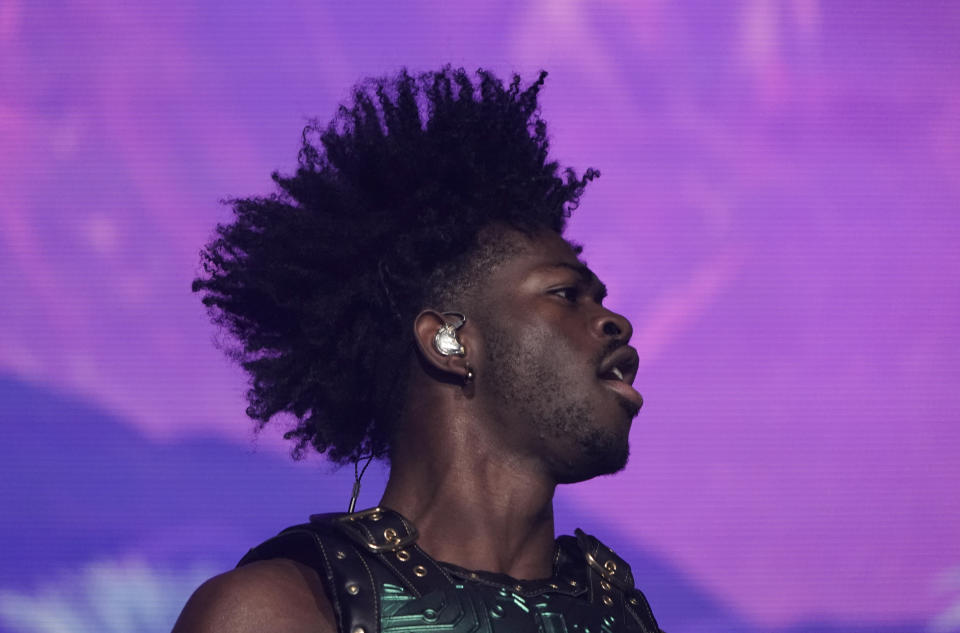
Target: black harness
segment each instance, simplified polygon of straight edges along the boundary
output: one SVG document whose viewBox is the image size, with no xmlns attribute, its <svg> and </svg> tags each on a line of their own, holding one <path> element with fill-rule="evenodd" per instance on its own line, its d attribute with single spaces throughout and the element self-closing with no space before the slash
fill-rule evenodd
<svg viewBox="0 0 960 633">
<path fill-rule="evenodd" d="M 434 560 L 418 547 L 416 527 L 398 513 L 381 507 L 354 513 L 313 515 L 308 523 L 291 527 L 248 552 L 237 566 L 264 559 L 289 558 L 317 570 L 337 616 L 339 633 L 423 633 L 439 631 L 450 633 L 661 633 L 643 593 L 636 589 L 630 567 L 610 549 L 578 528 L 575 536 L 560 536 L 556 542 L 551 579 L 517 580 L 505 575 L 468 570 Z"/>
</svg>

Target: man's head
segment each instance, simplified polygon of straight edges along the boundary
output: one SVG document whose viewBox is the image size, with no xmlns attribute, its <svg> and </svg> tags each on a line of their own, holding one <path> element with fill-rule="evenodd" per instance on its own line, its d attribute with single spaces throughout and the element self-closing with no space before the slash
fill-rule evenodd
<svg viewBox="0 0 960 633">
<path fill-rule="evenodd" d="M 447 69 L 436 72 L 369 81 L 361 85 L 331 124 L 306 127 L 298 171 L 292 176 L 273 175 L 280 191 L 272 196 L 233 199 L 234 221 L 221 225 L 202 253 L 203 274 L 193 282 L 216 323 L 227 328 L 239 344 L 230 351 L 252 378 L 247 414 L 262 425 L 279 413 L 293 413 L 297 424 L 288 434 L 299 453 L 309 445 L 341 463 L 367 453 L 383 457 L 388 451 L 392 428 L 405 404 L 408 360 L 418 352 L 413 325 L 425 308 L 465 311 L 464 304 L 476 305 L 469 327 L 489 325 L 477 366 L 490 389 L 483 398 L 516 403 L 519 410 L 553 406 L 555 426 L 542 426 L 534 434 L 545 439 L 573 434 L 594 407 L 620 407 L 624 418 L 631 408 L 610 394 L 589 388 L 585 398 L 537 398 L 534 373 L 555 389 L 579 378 L 585 364 L 572 356 L 585 353 L 595 365 L 630 335 L 625 320 L 601 328 L 622 330 L 619 337 L 609 334 L 602 345 L 570 339 L 553 346 L 548 329 L 526 322 L 524 308 L 512 307 L 502 282 L 491 295 L 490 275 L 514 270 L 515 264 L 543 251 L 575 267 L 577 250 L 559 238 L 594 169 L 580 177 L 548 160 L 546 127 L 538 114 L 537 98 L 546 73 L 524 89 L 518 76 L 506 87 L 489 72 L 478 71 L 476 83 L 463 71 Z M 585 451 L 602 451 L 603 433 L 577 440 Z M 552 374 L 543 365 L 544 360 L 565 364 Z M 556 328 L 567 328 L 572 320 L 556 319 Z M 611 433 L 625 433 L 630 417 Z"/>
<path fill-rule="evenodd" d="M 497 231 L 497 240 L 509 250 L 475 290 L 455 305 L 468 319 L 457 331 L 463 354 L 442 353 L 434 343 L 435 332 L 445 322 L 460 322 L 458 315 L 450 319 L 435 310 L 424 310 L 414 322 L 422 373 L 426 378 L 413 383 L 413 392 L 435 391 L 447 394 L 448 406 L 432 406 L 455 418 L 468 417 L 471 425 L 487 424 L 487 434 L 470 432 L 474 442 L 494 437 L 494 452 L 503 458 L 530 461 L 557 483 L 573 482 L 621 469 L 626 462 L 630 424 L 643 402 L 631 385 L 637 369 L 637 353 L 627 345 L 633 330 L 628 320 L 603 306 L 606 288 L 578 257 L 578 250 L 553 231 L 545 230 L 530 234 L 508 229 Z M 436 422 L 442 430 L 449 422 Z M 468 369 L 473 378 L 464 381 Z"/>
</svg>

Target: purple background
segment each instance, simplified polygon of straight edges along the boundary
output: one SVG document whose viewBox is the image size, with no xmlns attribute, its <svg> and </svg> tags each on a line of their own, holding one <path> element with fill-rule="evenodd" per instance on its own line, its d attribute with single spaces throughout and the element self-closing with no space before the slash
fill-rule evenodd
<svg viewBox="0 0 960 633">
<path fill-rule="evenodd" d="M 642 362 L 637 383 L 647 402 L 632 433 L 633 459 L 624 473 L 560 491 L 561 530 L 583 525 L 629 558 L 667 631 L 960 632 L 960 431 L 957 427 L 960 326 L 960 4 L 948 2 L 769 0 L 664 2 L 309 2 L 46 2 L 2 0 L 0 12 L 0 412 L 5 439 L 0 448 L 0 631 L 163 631 L 200 578 L 230 567 L 249 546 L 309 513 L 344 507 L 352 473 L 331 471 L 320 459 L 291 464 L 274 428 L 253 441 L 243 402 L 244 378 L 213 348 L 211 327 L 188 285 L 197 271 L 198 250 L 228 211 L 217 199 L 270 191 L 269 172 L 293 170 L 300 130 L 308 116 L 328 118 L 360 77 L 447 64 L 524 72 L 551 71 L 542 103 L 557 158 L 567 165 L 601 168 L 567 234 L 586 245 L 585 257 L 611 287 L 609 303 L 633 319 Z M 370 476 L 361 503 L 374 504 L 385 477 L 381 469 Z"/>
</svg>

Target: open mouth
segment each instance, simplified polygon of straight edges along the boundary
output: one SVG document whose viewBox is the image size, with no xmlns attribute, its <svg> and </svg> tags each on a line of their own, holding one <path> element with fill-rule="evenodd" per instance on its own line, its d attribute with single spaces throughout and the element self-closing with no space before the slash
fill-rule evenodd
<svg viewBox="0 0 960 633">
<path fill-rule="evenodd" d="M 602 363 L 598 371 L 598 375 L 604 380 L 618 381 L 627 385 L 631 385 L 635 379 L 639 363 L 639 359 L 637 351 L 632 347 L 625 345 L 618 348 L 608 355 Z"/>
<path fill-rule="evenodd" d="M 612 379 L 604 379 L 603 384 L 629 403 L 635 411 L 631 412 L 635 415 L 643 405 L 643 398 L 641 394 L 628 383 Z"/>
<path fill-rule="evenodd" d="M 624 346 L 617 349 L 604 360 L 598 373 L 599 378 L 603 380 L 605 385 L 615 391 L 638 409 L 643 406 L 643 397 L 631 386 L 636 376 L 639 363 L 638 355 L 635 349 L 629 346 Z"/>
<path fill-rule="evenodd" d="M 622 370 L 618 367 L 613 367 L 608 371 L 600 377 L 606 380 L 613 380 L 624 381 L 624 375 Z"/>
</svg>

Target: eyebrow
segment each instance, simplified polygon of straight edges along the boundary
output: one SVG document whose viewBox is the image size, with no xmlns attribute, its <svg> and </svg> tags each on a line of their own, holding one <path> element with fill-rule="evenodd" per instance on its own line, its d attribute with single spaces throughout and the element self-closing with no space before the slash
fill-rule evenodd
<svg viewBox="0 0 960 633">
<path fill-rule="evenodd" d="M 603 300 L 607 296 L 608 292 L 607 287 L 589 267 L 583 263 L 573 264 L 566 262 L 556 262 L 558 263 L 548 264 L 547 267 L 556 268 L 566 268 L 574 271 L 589 285 L 594 285 L 598 286 L 597 298 L 598 302 Z"/>
</svg>

